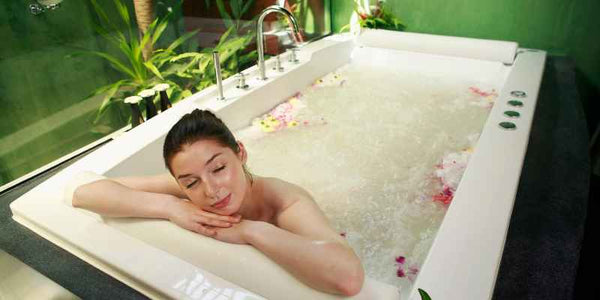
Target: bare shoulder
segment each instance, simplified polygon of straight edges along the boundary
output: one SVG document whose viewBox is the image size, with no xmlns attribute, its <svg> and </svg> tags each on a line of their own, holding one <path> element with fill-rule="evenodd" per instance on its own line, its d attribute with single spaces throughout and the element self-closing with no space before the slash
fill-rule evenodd
<svg viewBox="0 0 600 300">
<path fill-rule="evenodd" d="M 326 216 L 321 210 L 309 192 L 300 186 L 277 178 L 265 178 L 266 182 L 269 186 L 271 197 L 278 199 L 278 206 L 275 218 L 276 222 L 276 226 L 306 237 L 313 239 L 321 240 L 338 241 L 344 243 L 343 238 L 340 237 L 331 226 Z"/>
<path fill-rule="evenodd" d="M 294 204 L 299 201 L 309 201 L 314 202 L 310 193 L 303 188 L 295 184 L 273 177 L 263 177 L 264 185 L 265 186 L 264 193 L 265 198 L 267 198 L 278 214 L 282 212 Z"/>
</svg>

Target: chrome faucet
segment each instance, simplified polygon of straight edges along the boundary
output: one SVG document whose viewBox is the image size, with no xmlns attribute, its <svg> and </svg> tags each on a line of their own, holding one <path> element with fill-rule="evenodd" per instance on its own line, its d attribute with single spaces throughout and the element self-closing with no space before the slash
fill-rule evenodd
<svg viewBox="0 0 600 300">
<path fill-rule="evenodd" d="M 267 78 L 265 73 L 264 48 L 263 22 L 265 17 L 269 14 L 273 12 L 281 13 L 287 17 L 288 21 L 292 24 L 294 33 L 296 39 L 299 34 L 299 28 L 296 20 L 292 13 L 283 7 L 279 5 L 271 5 L 262 11 L 258 18 L 256 30 L 257 34 L 257 44 L 258 60 L 258 64 L 260 75 L 260 80 L 266 80 Z"/>
</svg>

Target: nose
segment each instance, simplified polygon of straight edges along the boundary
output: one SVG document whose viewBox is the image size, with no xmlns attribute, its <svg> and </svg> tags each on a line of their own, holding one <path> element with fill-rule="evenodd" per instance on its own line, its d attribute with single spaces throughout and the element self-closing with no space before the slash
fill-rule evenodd
<svg viewBox="0 0 600 300">
<path fill-rule="evenodd" d="M 218 187 L 217 189 L 212 181 L 206 181 L 205 184 L 205 194 L 207 198 L 214 198 L 218 189 Z"/>
</svg>

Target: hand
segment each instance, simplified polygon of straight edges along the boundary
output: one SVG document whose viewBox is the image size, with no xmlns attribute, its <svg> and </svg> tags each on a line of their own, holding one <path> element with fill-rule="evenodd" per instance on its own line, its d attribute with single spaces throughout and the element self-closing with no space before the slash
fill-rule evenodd
<svg viewBox="0 0 600 300">
<path fill-rule="evenodd" d="M 228 228 L 214 228 L 217 234 L 212 237 L 216 239 L 224 242 L 236 244 L 250 244 L 249 237 L 254 231 L 258 230 L 260 226 L 266 224 L 266 222 L 245 220 L 241 220 L 239 223 L 235 224 Z"/>
<path fill-rule="evenodd" d="M 215 228 L 227 228 L 232 226 L 232 224 L 239 223 L 241 219 L 241 215 L 227 216 L 219 215 L 205 211 L 188 201 L 176 198 L 168 207 L 169 213 L 168 211 L 169 220 L 182 228 L 199 233 L 206 236 L 213 237 L 216 233 Z"/>
</svg>

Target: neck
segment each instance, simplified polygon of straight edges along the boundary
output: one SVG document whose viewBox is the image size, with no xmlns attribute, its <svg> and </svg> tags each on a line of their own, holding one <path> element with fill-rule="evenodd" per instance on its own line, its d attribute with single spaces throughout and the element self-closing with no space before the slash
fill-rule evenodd
<svg viewBox="0 0 600 300">
<path fill-rule="evenodd" d="M 263 214 L 262 212 L 264 211 L 263 206 L 264 206 L 262 194 L 262 183 L 258 178 L 254 177 L 254 181 L 252 185 L 248 179 L 244 200 L 240 208 L 239 212 L 244 219 L 255 220 L 260 220 Z"/>
</svg>

